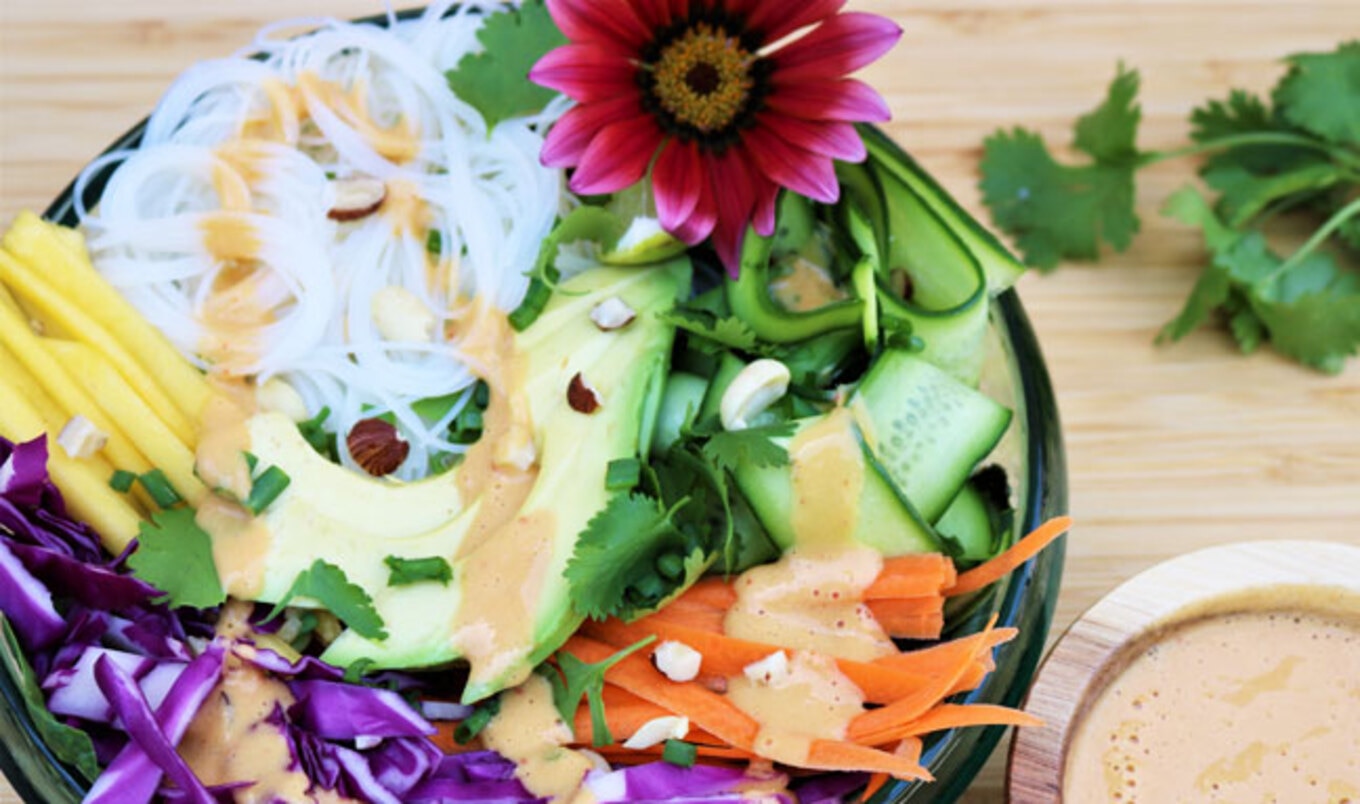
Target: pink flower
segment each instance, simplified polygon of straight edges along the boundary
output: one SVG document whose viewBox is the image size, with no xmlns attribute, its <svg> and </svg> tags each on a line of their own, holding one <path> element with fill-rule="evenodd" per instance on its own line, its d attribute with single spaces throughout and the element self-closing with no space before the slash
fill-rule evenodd
<svg viewBox="0 0 1360 804">
<path fill-rule="evenodd" d="M 774 231 L 776 198 L 781 187 L 825 203 L 834 203 L 840 194 L 832 160 L 863 161 L 866 150 L 852 123 L 886 121 L 890 114 L 882 98 L 864 83 L 845 76 L 881 57 L 902 33 L 890 20 L 864 13 L 839 13 L 846 0 L 546 0 L 549 12 L 571 43 L 546 54 L 529 73 L 533 81 L 566 94 L 579 103 L 551 129 L 541 156 L 547 166 L 576 168 L 569 186 L 585 196 L 612 193 L 640 181 L 650 168 L 660 224 L 691 246 L 709 237 L 730 273 L 736 274 L 742 240 L 750 224 L 763 236 Z"/>
</svg>

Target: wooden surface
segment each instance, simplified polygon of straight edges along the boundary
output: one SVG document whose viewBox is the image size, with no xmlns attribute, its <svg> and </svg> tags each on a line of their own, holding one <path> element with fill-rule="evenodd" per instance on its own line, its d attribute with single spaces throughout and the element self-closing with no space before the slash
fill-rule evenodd
<svg viewBox="0 0 1360 804">
<path fill-rule="evenodd" d="M 1202 255 L 1197 235 L 1156 215 L 1157 206 L 1170 192 L 1193 179 L 1193 163 L 1160 165 L 1139 178 L 1139 201 L 1145 232 L 1130 251 L 1095 267 L 1073 267 L 1023 280 L 1020 290 L 1039 334 L 1059 396 L 1067 440 L 1074 531 L 1056 627 L 1062 628 L 1116 583 L 1161 560 L 1201 546 L 1248 539 L 1303 538 L 1360 542 L 1360 362 L 1338 377 L 1322 376 L 1266 352 L 1240 357 L 1222 333 L 1206 330 L 1169 349 L 1151 344 L 1158 327 L 1175 314 L 1197 275 Z M 1144 148 L 1167 147 L 1183 141 L 1191 106 L 1236 86 L 1265 90 L 1279 74 L 1278 58 L 1291 52 L 1330 49 L 1338 39 L 1360 36 L 1360 4 L 1352 0 L 967 0 L 851 0 L 850 7 L 891 15 L 906 32 L 896 51 L 866 72 L 896 113 L 889 130 L 970 207 L 976 209 L 975 172 L 982 138 L 998 126 L 1021 123 L 1041 129 L 1052 142 L 1067 143 L 1072 119 L 1096 102 L 1120 59 L 1143 70 Z M 88 159 L 145 113 L 174 75 L 197 59 L 228 55 L 266 21 L 301 15 L 357 16 L 382 10 L 371 0 L 232 0 L 214 3 L 164 0 L 0 0 L 0 226 L 23 208 L 42 209 Z M 967 801 L 1001 801 L 1002 752 L 998 752 Z"/>
</svg>

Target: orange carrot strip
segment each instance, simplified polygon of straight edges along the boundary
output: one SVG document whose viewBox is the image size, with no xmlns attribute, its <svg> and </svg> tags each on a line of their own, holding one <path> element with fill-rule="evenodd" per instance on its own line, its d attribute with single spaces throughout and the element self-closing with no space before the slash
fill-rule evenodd
<svg viewBox="0 0 1360 804">
<path fill-rule="evenodd" d="M 915 720 L 900 724 L 895 728 L 881 733 L 889 740 L 910 737 L 961 727 L 997 725 L 1031 727 L 1043 725 L 1043 720 L 1020 710 L 986 704 L 963 705 L 959 704 L 940 704 Z"/>
<path fill-rule="evenodd" d="M 877 772 L 872 774 L 866 787 L 860 797 L 860 801 L 867 801 L 886 785 L 892 778 L 889 774 L 882 772 Z"/>
<path fill-rule="evenodd" d="M 908 758 L 862 745 L 832 740 L 816 739 L 810 743 L 806 766 L 818 770 L 880 773 L 886 773 L 896 778 L 908 780 L 933 780 L 930 773 L 918 763 Z"/>
<path fill-rule="evenodd" d="M 924 612 L 916 612 L 887 609 L 881 612 L 875 610 L 874 615 L 879 624 L 890 637 L 908 639 L 938 639 L 943 631 L 944 619 L 942 611 Z M 875 601 L 879 603 L 895 603 L 898 601 Z"/>
<path fill-rule="evenodd" d="M 946 591 L 946 595 L 955 596 L 978 590 L 1002 578 L 1042 551 L 1048 545 L 1070 529 L 1072 522 L 1071 517 L 1061 516 L 1047 521 L 1001 554 L 981 565 L 959 575 L 956 582 Z"/>
<path fill-rule="evenodd" d="M 715 577 L 700 580 L 683 593 L 675 602 L 695 603 L 725 610 L 736 602 L 736 593 L 730 581 Z"/>
<path fill-rule="evenodd" d="M 874 663 L 929 676 L 937 675 L 955 668 L 969 656 L 980 650 L 983 655 L 989 655 L 992 648 L 1010 641 L 1019 634 L 1016 628 L 991 628 L 996 619 L 994 615 L 987 628 L 980 632 L 935 645 L 877 659 Z"/>
<path fill-rule="evenodd" d="M 443 721 L 434 721 L 436 732 L 428 737 L 440 750 L 447 754 L 457 752 L 461 747 L 454 738 L 454 732 L 458 724 L 453 722 Z"/>
<path fill-rule="evenodd" d="M 650 616 L 629 625 L 616 620 L 588 623 L 581 628 L 583 634 L 619 648 L 626 647 L 654 634 L 661 641 L 673 640 L 691 647 L 703 656 L 702 672 L 723 677 L 740 675 L 745 667 L 782 649 L 776 646 L 742 640 L 685 627 Z M 889 703 L 907 695 L 930 681 L 930 676 L 908 669 L 900 669 L 878 664 L 838 659 L 837 666 L 860 690 L 868 701 L 876 703 Z"/>
<path fill-rule="evenodd" d="M 696 629 L 722 634 L 726 610 L 707 605 L 706 603 L 686 600 L 683 596 L 643 620 L 662 619 Z"/>
<path fill-rule="evenodd" d="M 672 682 L 654 668 L 646 656 L 635 653 L 626 657 L 606 672 L 606 679 L 624 689 L 651 701 L 675 714 L 688 717 L 693 724 L 711 733 L 728 745 L 751 751 L 760 727 L 756 720 L 734 705 L 725 697 L 695 684 L 679 684 Z M 617 651 L 613 646 L 579 635 L 568 640 L 564 650 L 589 663 L 596 663 L 611 657 Z"/>
<path fill-rule="evenodd" d="M 607 724 L 614 739 L 621 741 L 626 740 L 647 722 L 672 714 L 668 710 L 642 698 L 612 685 L 605 685 L 603 697 Z M 594 741 L 591 713 L 588 706 L 584 704 L 577 709 L 573 724 L 573 732 L 576 742 L 589 745 Z"/>
<path fill-rule="evenodd" d="M 912 762 L 919 764 L 923 751 L 923 741 L 918 737 L 905 737 L 892 752 L 896 755 L 905 758 Z M 887 773 L 878 772 L 871 775 L 869 782 L 860 797 L 862 801 L 868 800 L 893 778 Z"/>
<path fill-rule="evenodd" d="M 900 556 L 886 559 L 877 579 L 864 592 L 864 600 L 884 599 L 938 594 L 955 583 L 956 573 L 952 560 L 939 553 L 926 553 Z"/>
<path fill-rule="evenodd" d="M 972 650 L 961 657 L 956 667 L 947 672 L 940 672 L 931 681 L 912 694 L 882 707 L 864 712 L 853 719 L 848 728 L 848 740 L 865 745 L 877 745 L 891 740 L 894 728 L 923 716 L 955 687 L 975 663 L 987 643 L 982 640 L 975 640 L 968 643 Z"/>
</svg>

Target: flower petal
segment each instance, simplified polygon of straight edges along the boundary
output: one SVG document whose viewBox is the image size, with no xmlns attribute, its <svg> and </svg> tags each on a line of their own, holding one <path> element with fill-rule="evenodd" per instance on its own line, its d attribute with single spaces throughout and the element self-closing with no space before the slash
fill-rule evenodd
<svg viewBox="0 0 1360 804">
<path fill-rule="evenodd" d="M 807 120 L 779 115 L 766 115 L 761 121 L 778 132 L 783 139 L 794 146 L 822 156 L 854 163 L 863 161 L 867 155 L 865 144 L 854 126 L 848 123 Z"/>
<path fill-rule="evenodd" d="M 772 44 L 800 29 L 826 19 L 840 11 L 847 0 L 801 0 L 797 3 L 775 2 L 768 0 L 744 0 L 735 4 L 744 15 L 748 28 L 759 33 L 764 44 Z"/>
<path fill-rule="evenodd" d="M 785 115 L 813 120 L 833 120 L 847 122 L 884 122 L 892 118 L 889 108 L 880 95 L 865 83 L 854 79 L 844 79 L 832 81 L 781 81 L 781 77 L 777 72 L 772 83 L 773 91 L 766 100 L 767 108 Z"/>
<path fill-rule="evenodd" d="M 729 274 L 734 277 L 739 274 L 741 247 L 752 218 L 757 199 L 756 177 L 752 176 L 750 155 L 745 148 L 730 148 L 722 155 L 709 160 L 710 180 L 716 204 L 718 216 L 712 235 L 713 245 Z"/>
<path fill-rule="evenodd" d="M 659 221 L 662 227 L 668 231 L 675 231 L 694 213 L 701 196 L 707 188 L 707 178 L 696 144 L 676 140 L 669 143 L 659 156 L 653 171 L 653 184 Z"/>
<path fill-rule="evenodd" d="M 852 12 L 834 16 L 801 38 L 787 45 L 772 56 L 776 64 L 776 72 L 783 81 L 798 77 L 825 78 L 843 76 L 870 64 L 888 51 L 902 35 L 902 29 L 890 20 L 874 14 Z"/>
<path fill-rule="evenodd" d="M 635 51 L 651 38 L 651 33 L 636 14 L 631 4 L 625 0 L 547 0 L 547 7 L 553 19 L 566 37 L 573 42 L 610 44 L 621 45 L 629 50 Z"/>
<path fill-rule="evenodd" d="M 622 94 L 634 94 L 638 92 L 634 79 L 634 66 L 621 55 L 609 53 L 594 46 L 570 44 L 554 49 L 541 58 L 528 73 L 531 81 L 560 92 L 582 103 L 587 103 L 615 98 Z"/>
<path fill-rule="evenodd" d="M 570 187 L 574 192 L 584 195 L 596 195 L 615 192 L 636 183 L 642 178 L 661 143 L 662 133 L 651 117 L 637 117 L 607 125 L 594 138 L 581 156 L 578 168 L 571 180 Z"/>
<path fill-rule="evenodd" d="M 834 203 L 839 197 L 839 186 L 831 159 L 816 154 L 787 142 L 773 129 L 763 123 L 746 134 L 750 153 L 763 174 L 784 187 L 823 203 Z"/>
<path fill-rule="evenodd" d="M 623 96 L 610 100 L 576 106 L 564 114 L 550 129 L 540 154 L 541 161 L 545 166 L 558 168 L 576 166 L 590 142 L 605 126 L 623 119 L 644 116 L 644 112 L 636 97 Z"/>
<path fill-rule="evenodd" d="M 654 31 L 665 28 L 678 21 L 682 21 L 688 18 L 690 6 L 690 0 L 634 0 L 634 9 L 641 21 L 647 26 Z"/>
<path fill-rule="evenodd" d="M 773 236 L 776 224 L 776 215 L 780 186 L 765 179 L 758 191 L 753 223 L 755 230 L 762 236 Z"/>
</svg>

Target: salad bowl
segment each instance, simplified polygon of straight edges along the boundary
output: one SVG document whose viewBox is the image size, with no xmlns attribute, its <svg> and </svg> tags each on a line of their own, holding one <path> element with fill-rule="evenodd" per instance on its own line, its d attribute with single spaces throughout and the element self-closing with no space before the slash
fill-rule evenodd
<svg viewBox="0 0 1360 804">
<path fill-rule="evenodd" d="M 1066 478 L 1058 411 L 1037 341 L 1015 290 L 1007 290 L 992 301 L 984 360 L 983 383 L 988 394 L 1015 412 L 1009 428 L 990 461 L 1002 465 L 1009 477 L 1014 515 L 1008 536 L 1011 543 L 1067 510 Z M 1014 707 L 1022 700 L 1035 673 L 1052 618 L 1062 574 L 1063 546 L 1060 541 L 998 582 L 977 593 L 951 601 L 946 613 L 945 637 L 958 636 L 982 630 L 994 617 L 997 626 L 1017 628 L 1021 636 L 997 649 L 995 670 L 975 690 L 957 696 L 960 703 L 988 703 Z M 58 760 L 25 710 L 24 695 L 32 693 L 32 680 L 24 678 L 16 646 L 7 644 L 0 647 L 0 767 L 26 802 L 72 802 L 81 800 L 85 789 L 78 776 Z M 1004 731 L 1002 727 L 949 730 L 929 738 L 920 762 L 936 778 L 934 782 L 892 782 L 871 796 L 873 802 L 946 802 L 958 799 L 984 764 Z M 78 204 L 89 210 L 98 204 L 113 168 L 94 172 L 80 185 L 73 183 L 44 213 L 46 219 L 69 227 L 79 224 Z M 877 129 L 861 129 L 886 160 L 915 167 L 910 158 Z M 110 152 L 134 148 L 146 131 L 143 123 L 112 144 Z"/>
</svg>

